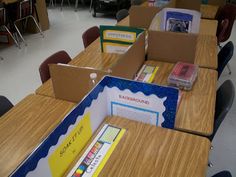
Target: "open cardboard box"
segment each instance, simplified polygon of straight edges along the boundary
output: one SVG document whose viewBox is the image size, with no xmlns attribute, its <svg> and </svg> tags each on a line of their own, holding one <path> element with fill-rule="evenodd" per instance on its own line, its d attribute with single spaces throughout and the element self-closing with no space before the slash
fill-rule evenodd
<svg viewBox="0 0 236 177">
<path fill-rule="evenodd" d="M 174 128 L 177 102 L 179 89 L 154 85 L 109 76 L 105 76 L 92 90 L 64 119 L 40 145 L 16 170 L 12 175 L 14 177 L 25 176 L 32 177 L 30 176 L 39 177 L 44 176 L 51 177 L 49 176 L 58 177 L 63 176 L 69 166 L 88 142 L 92 136 L 103 122 L 105 117 L 110 116 L 120 116 L 129 119 L 167 128 Z"/>
<path fill-rule="evenodd" d="M 137 39 L 134 43 L 125 54 L 120 55 L 118 61 L 107 71 L 84 67 L 79 67 L 67 65 L 55 64 L 50 65 L 50 73 L 52 81 L 54 92 L 56 98 L 63 99 L 68 101 L 77 102 L 81 101 L 83 98 L 91 89 L 90 80 L 91 82 L 90 75 L 92 73 L 97 73 L 97 81 L 99 81 L 103 76 L 107 75 L 111 75 L 125 78 L 129 79 L 133 79 L 136 73 L 142 66 L 144 62 L 145 58 L 145 47 L 144 45 L 145 35 L 143 32 Z"/>
</svg>

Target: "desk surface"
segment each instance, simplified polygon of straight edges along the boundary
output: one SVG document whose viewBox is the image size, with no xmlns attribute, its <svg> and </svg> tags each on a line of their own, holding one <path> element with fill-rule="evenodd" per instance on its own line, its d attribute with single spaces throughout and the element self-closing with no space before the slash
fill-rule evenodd
<svg viewBox="0 0 236 177">
<path fill-rule="evenodd" d="M 168 129 L 161 128 L 122 118 L 116 117 L 107 118 L 105 122 L 116 126 L 124 128 L 127 130 L 119 143 L 113 152 L 99 175 L 100 176 L 134 176 L 138 177 L 145 176 L 172 177 L 187 177 L 191 176 L 194 177 L 205 176 L 207 167 L 210 142 L 205 138 Z"/>
<path fill-rule="evenodd" d="M 202 18 L 211 19 L 215 19 L 215 17 L 219 8 L 219 6 L 213 5 L 208 5 L 202 4 L 200 8 L 201 16 Z"/>
<path fill-rule="evenodd" d="M 209 69 L 199 68 L 198 76 L 197 80 L 194 84 L 192 91 L 182 91 L 181 101 L 178 110 L 175 124 L 175 128 L 177 129 L 196 134 L 209 135 L 212 133 L 214 120 L 215 104 L 217 81 L 217 71 Z M 174 65 L 174 64 L 162 62 L 152 61 L 151 60 L 146 62 L 146 64 L 154 66 L 159 66 L 159 68 L 154 79 L 154 83 L 163 85 L 167 85 L 167 79 Z"/>
<path fill-rule="evenodd" d="M 0 170 L 0 176 L 9 176 L 16 168 L 37 146 L 60 122 L 64 117 L 76 104 L 65 101 L 58 100 L 48 97 L 41 96 L 32 94 L 25 98 L 20 102 L 10 111 L 0 118 Z"/>
</svg>

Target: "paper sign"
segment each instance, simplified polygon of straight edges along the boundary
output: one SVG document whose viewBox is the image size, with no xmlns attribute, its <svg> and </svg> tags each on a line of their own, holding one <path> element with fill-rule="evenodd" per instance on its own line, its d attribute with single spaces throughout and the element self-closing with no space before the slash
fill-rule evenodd
<svg viewBox="0 0 236 177">
<path fill-rule="evenodd" d="M 98 176 L 100 172 L 109 158 L 112 153 L 125 132 L 125 129 L 118 128 L 111 125 L 105 124 L 93 141 L 79 160 L 75 166 L 67 176 L 68 177 L 80 176 L 81 177 L 94 177 Z"/>
<path fill-rule="evenodd" d="M 59 147 L 52 153 L 48 160 L 51 172 L 53 177 L 61 177 L 65 172 L 69 165 L 74 159 L 86 144 L 89 139 L 90 139 L 92 135 L 92 131 L 90 121 L 90 115 L 88 112 L 81 120 L 78 124 L 69 134 Z"/>
<path fill-rule="evenodd" d="M 140 34 L 145 31 L 143 29 L 131 27 L 123 26 L 105 26 L 101 25 L 100 28 L 100 34 L 101 46 L 102 52 L 111 53 L 116 53 L 120 54 L 125 53 L 128 49 L 128 47 L 132 45 L 136 40 L 139 35 Z"/>
</svg>

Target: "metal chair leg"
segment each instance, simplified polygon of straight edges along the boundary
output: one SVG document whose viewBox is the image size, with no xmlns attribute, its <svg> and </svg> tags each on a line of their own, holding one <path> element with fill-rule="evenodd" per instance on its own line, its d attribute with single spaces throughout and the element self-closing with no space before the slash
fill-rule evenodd
<svg viewBox="0 0 236 177">
<path fill-rule="evenodd" d="M 91 0 L 90 3 L 90 7 L 89 12 L 93 11 L 92 10 L 93 0 Z"/>
<path fill-rule="evenodd" d="M 54 2 L 53 1 L 55 0 L 50 0 L 49 5 L 50 7 L 50 4 L 53 8 L 54 6 Z"/>
<path fill-rule="evenodd" d="M 207 166 L 212 168 L 213 166 L 214 165 L 210 162 L 207 164 L 209 165 Z"/>
<path fill-rule="evenodd" d="M 16 24 L 15 23 L 14 21 L 14 26 L 16 30 L 22 41 L 25 45 L 26 47 L 27 45 L 27 44 L 20 32 Z"/>
<path fill-rule="evenodd" d="M 44 35 L 40 27 L 35 18 L 31 15 L 30 16 L 28 16 L 32 18 L 40 33 L 44 38 Z"/>
<path fill-rule="evenodd" d="M 67 0 L 69 6 L 71 6 L 70 1 L 71 0 Z"/>
<path fill-rule="evenodd" d="M 75 11 L 77 11 L 78 7 L 78 0 L 76 0 L 75 3 Z"/>
<path fill-rule="evenodd" d="M 230 76 L 232 72 L 231 71 L 230 65 L 227 63 L 227 66 L 229 73 Z"/>
<path fill-rule="evenodd" d="M 61 0 L 61 10 L 62 12 L 62 8 L 63 6 L 64 0 Z"/>
<path fill-rule="evenodd" d="M 18 48 L 20 49 L 20 45 L 17 40 L 6 26 L 5 25 L 3 26 L 10 35 L 11 37 L 14 41 Z"/>
</svg>

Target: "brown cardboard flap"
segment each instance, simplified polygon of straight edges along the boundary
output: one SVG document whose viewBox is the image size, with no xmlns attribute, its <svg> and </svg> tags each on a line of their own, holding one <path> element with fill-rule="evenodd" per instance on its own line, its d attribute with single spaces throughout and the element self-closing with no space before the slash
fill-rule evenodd
<svg viewBox="0 0 236 177">
<path fill-rule="evenodd" d="M 149 31 L 148 36 L 149 36 L 148 41 L 148 59 L 156 60 L 160 61 L 176 63 L 176 62 L 181 61 L 190 63 L 194 63 L 197 40 L 197 35 L 195 34 L 177 33 L 171 32 L 153 31 Z"/>
<path fill-rule="evenodd" d="M 144 28 L 148 29 L 150 24 L 151 24 L 153 18 L 160 10 L 161 12 L 161 8 L 153 7 L 135 6 L 131 6 L 130 11 L 129 9 L 129 14 L 130 26 L 135 27 Z"/>
<path fill-rule="evenodd" d="M 49 65 L 52 82 L 55 95 L 56 98 L 65 100 L 78 103 L 77 102 L 81 101 L 86 94 L 91 90 L 91 86 L 90 81 L 91 81 L 90 76 L 91 73 L 96 73 L 97 77 L 96 81 L 100 81 L 103 76 L 109 74 L 108 72 L 85 67 L 85 68 L 67 65 L 53 64 Z"/>
<path fill-rule="evenodd" d="M 129 79 L 134 79 L 134 78 L 136 74 L 143 64 L 145 60 L 145 33 L 143 32 L 138 38 L 137 40 L 126 53 L 122 55 L 122 56 L 115 65 L 111 68 L 113 77 L 114 76 L 121 77 Z"/>
<path fill-rule="evenodd" d="M 213 5 L 222 6 L 226 4 L 226 0 L 208 0 L 208 4 L 211 5 Z"/>
<path fill-rule="evenodd" d="M 176 8 L 180 8 L 194 10 L 200 11 L 201 1 L 202 0 L 175 0 L 175 6 Z"/>
</svg>

